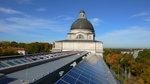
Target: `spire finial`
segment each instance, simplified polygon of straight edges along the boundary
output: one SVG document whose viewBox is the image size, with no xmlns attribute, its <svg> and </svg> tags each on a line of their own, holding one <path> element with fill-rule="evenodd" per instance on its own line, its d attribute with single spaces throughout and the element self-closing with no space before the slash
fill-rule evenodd
<svg viewBox="0 0 150 84">
<path fill-rule="evenodd" d="M 86 15 L 84 11 L 85 10 L 80 10 L 79 17 L 77 18 L 82 19 L 80 18 L 85 19 L 86 19 Z"/>
</svg>

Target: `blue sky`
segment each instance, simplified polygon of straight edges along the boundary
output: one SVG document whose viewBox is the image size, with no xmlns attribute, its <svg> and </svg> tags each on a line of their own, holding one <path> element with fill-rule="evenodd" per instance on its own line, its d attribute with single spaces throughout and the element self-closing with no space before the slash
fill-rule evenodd
<svg viewBox="0 0 150 84">
<path fill-rule="evenodd" d="M 86 13 L 88 18 L 92 23 L 96 31 L 96 39 L 104 42 L 104 47 L 121 48 L 150 48 L 150 0 L 0 0 L 0 40 L 24 42 L 36 42 L 34 41 L 43 42 L 52 42 L 56 40 L 61 40 L 66 38 L 66 36 L 70 29 L 70 27 L 73 22 L 77 18 L 78 14 L 81 9 L 85 10 Z"/>
</svg>

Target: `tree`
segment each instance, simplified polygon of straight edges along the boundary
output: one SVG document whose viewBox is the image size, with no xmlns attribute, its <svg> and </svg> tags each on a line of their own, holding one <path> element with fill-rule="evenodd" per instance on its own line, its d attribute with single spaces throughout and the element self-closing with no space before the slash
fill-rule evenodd
<svg viewBox="0 0 150 84">
<path fill-rule="evenodd" d="M 119 77 L 116 78 L 125 82 L 122 83 L 129 84 L 150 84 L 150 66 L 149 68 L 150 64 L 150 49 L 145 49 L 139 53 L 139 55 L 135 60 L 131 54 L 122 54 L 117 51 L 120 51 L 116 49 L 112 50 L 114 49 L 106 49 L 106 51 L 104 53 L 104 58 L 108 66 L 110 66 L 110 70 L 111 68 Z M 131 76 L 128 75 L 130 74 Z"/>
<path fill-rule="evenodd" d="M 11 43 L 10 41 L 10 46 L 13 47 L 18 47 L 18 43 L 14 41 L 12 41 Z"/>
<path fill-rule="evenodd" d="M 137 62 L 149 64 L 150 66 L 150 49 L 144 49 L 144 50 L 139 52 L 138 57 L 136 59 Z"/>
<path fill-rule="evenodd" d="M 30 54 L 37 53 L 41 53 L 50 52 L 51 47 L 52 45 L 48 43 L 44 43 L 34 42 L 35 43 L 31 43 L 27 44 L 26 49 L 26 51 Z"/>
<path fill-rule="evenodd" d="M 14 41 L 11 42 L 7 41 L 1 41 L 0 44 L 0 56 L 11 55 L 18 55 L 17 50 L 18 52 L 18 48 L 22 48 L 26 50 L 27 53 L 32 54 L 37 53 L 41 53 L 50 52 L 50 51 L 52 48 L 52 44 L 46 43 L 32 42 L 34 43 L 18 43 Z"/>
</svg>

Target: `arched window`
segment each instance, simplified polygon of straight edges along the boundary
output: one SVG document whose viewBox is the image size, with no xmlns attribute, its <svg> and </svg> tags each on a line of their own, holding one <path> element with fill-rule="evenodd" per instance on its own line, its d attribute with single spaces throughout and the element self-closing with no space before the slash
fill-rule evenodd
<svg viewBox="0 0 150 84">
<path fill-rule="evenodd" d="M 78 34 L 76 38 L 79 39 L 84 39 L 84 36 L 80 34 L 79 35 Z"/>
<path fill-rule="evenodd" d="M 92 39 L 92 36 L 89 36 L 89 39 Z"/>
</svg>

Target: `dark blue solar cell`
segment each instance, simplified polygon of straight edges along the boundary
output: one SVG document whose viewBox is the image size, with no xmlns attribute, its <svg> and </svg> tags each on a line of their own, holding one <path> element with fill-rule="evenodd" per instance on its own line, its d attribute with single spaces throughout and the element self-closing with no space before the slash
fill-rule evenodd
<svg viewBox="0 0 150 84">
<path fill-rule="evenodd" d="M 74 78 L 78 78 L 79 76 L 79 74 L 74 72 L 75 71 L 71 71 L 67 74 L 73 76 Z"/>
<path fill-rule="evenodd" d="M 75 84 L 87 84 L 79 80 L 77 80 Z"/>
<path fill-rule="evenodd" d="M 91 74 L 91 78 L 95 79 L 94 78 L 100 79 L 100 80 L 105 80 L 106 78 L 105 78 L 105 75 L 94 73 Z M 95 77 L 93 78 L 93 77 Z"/>
<path fill-rule="evenodd" d="M 89 81 L 94 83 L 95 82 L 96 83 L 103 84 L 105 83 L 104 82 L 108 82 L 105 80 L 104 80 L 94 77 L 91 76 L 90 80 L 92 81 Z M 104 84 L 108 84 L 106 83 Z"/>
<path fill-rule="evenodd" d="M 93 70 L 94 67 L 88 66 L 83 66 L 82 68 L 90 70 L 95 71 L 95 69 Z"/>
<path fill-rule="evenodd" d="M 77 79 L 82 81 L 86 84 L 88 84 L 89 83 L 89 79 L 81 75 L 79 75 L 81 76 Z"/>
<path fill-rule="evenodd" d="M 93 76 L 98 74 L 90 70 L 82 68 L 77 68 L 75 69 L 76 71 L 77 72 L 81 74 L 83 74 L 88 77 L 91 75 Z"/>
<path fill-rule="evenodd" d="M 102 84 L 102 83 L 95 81 L 91 80 L 89 84 Z"/>
<path fill-rule="evenodd" d="M 77 70 L 86 71 L 88 70 L 85 69 L 80 67 L 76 67 Z"/>
<path fill-rule="evenodd" d="M 10 78 L 6 76 L 5 76 L 1 78 L 0 79 L 0 84 L 9 84 L 11 82 L 16 80 L 16 78 Z"/>
<path fill-rule="evenodd" d="M 68 75 L 66 75 L 61 79 L 69 83 L 74 84 L 76 81 L 76 79 Z"/>
<path fill-rule="evenodd" d="M 90 74 L 95 73 L 90 70 L 82 68 L 77 68 L 77 71 L 78 69 L 81 73 L 84 72 L 88 74 Z"/>
<path fill-rule="evenodd" d="M 67 83 L 61 80 L 60 80 L 55 83 L 57 84 L 67 84 Z"/>
<path fill-rule="evenodd" d="M 72 71 L 79 74 L 82 73 L 81 70 L 74 68 L 73 67 Z"/>
<path fill-rule="evenodd" d="M 88 78 L 90 77 L 90 74 L 85 72 L 83 72 L 80 74 Z"/>
</svg>

